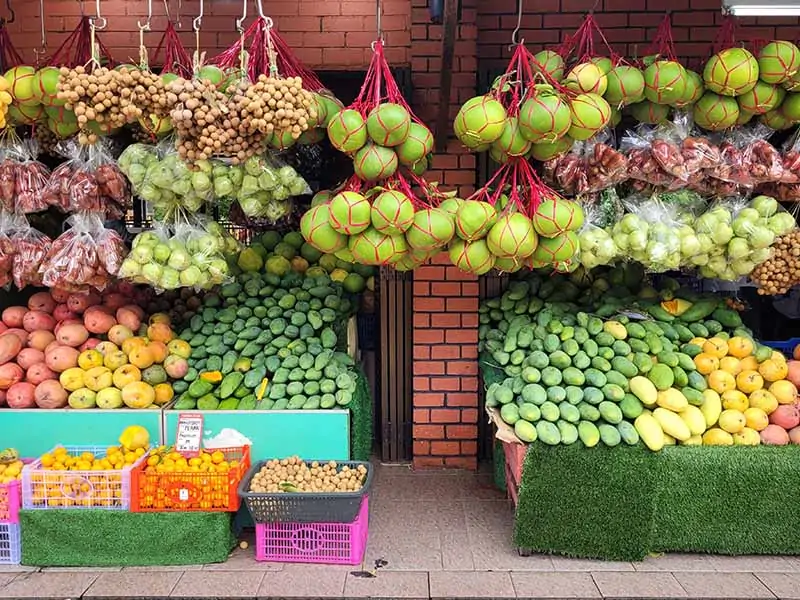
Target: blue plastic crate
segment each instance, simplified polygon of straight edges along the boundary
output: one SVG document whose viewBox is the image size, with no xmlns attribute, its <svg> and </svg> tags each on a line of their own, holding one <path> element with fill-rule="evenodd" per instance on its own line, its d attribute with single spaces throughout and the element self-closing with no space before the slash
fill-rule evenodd
<svg viewBox="0 0 800 600">
<path fill-rule="evenodd" d="M 798 345 L 800 345 L 800 336 L 783 341 L 761 341 L 762 344 L 781 352 L 789 358 L 792 358 L 794 348 Z"/>
</svg>

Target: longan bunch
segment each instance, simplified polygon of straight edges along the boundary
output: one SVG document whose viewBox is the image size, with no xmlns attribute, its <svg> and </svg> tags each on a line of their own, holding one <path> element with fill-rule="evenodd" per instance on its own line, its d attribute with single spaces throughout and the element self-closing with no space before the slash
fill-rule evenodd
<svg viewBox="0 0 800 600">
<path fill-rule="evenodd" d="M 72 69 L 61 67 L 58 88 L 58 99 L 64 101 L 66 110 L 73 111 L 81 128 L 85 128 L 91 121 L 114 130 L 139 117 L 141 112 L 130 100 L 130 90 L 124 97 L 122 90 L 131 85 L 133 81 L 126 69 L 117 71 L 103 67 L 89 71 L 83 65 Z"/>
<path fill-rule="evenodd" d="M 305 492 L 327 493 L 346 492 L 356 492 L 362 488 L 367 475 L 367 470 L 362 464 L 353 469 L 346 465 L 340 468 L 335 461 L 320 463 L 316 461 L 307 463 L 296 456 L 284 459 L 267 461 L 258 473 L 254 474 L 249 491 L 258 493 Z"/>
<path fill-rule="evenodd" d="M 750 276 L 753 282 L 759 286 L 758 295 L 777 295 L 786 293 L 795 285 L 800 284 L 800 230 L 795 230 L 778 238 L 772 247 L 773 253 L 769 258 L 754 269 Z"/>
<path fill-rule="evenodd" d="M 268 135 L 289 133 L 296 140 L 309 126 L 309 119 L 316 119 L 316 104 L 312 93 L 302 88 L 302 79 L 298 77 L 284 79 L 271 77 L 262 74 L 254 84 L 241 83 L 236 89 L 232 100 L 243 118 L 249 121 L 250 126 Z"/>
</svg>

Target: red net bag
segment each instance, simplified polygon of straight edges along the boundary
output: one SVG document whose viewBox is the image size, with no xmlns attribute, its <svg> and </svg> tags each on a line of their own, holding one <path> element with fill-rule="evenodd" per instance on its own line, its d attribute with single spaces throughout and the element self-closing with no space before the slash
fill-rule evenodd
<svg viewBox="0 0 800 600">
<path fill-rule="evenodd" d="M 22 289 L 28 285 L 41 286 L 43 282 L 42 275 L 40 268 L 44 261 L 52 242 L 49 237 L 31 227 L 27 220 L 21 215 L 16 215 L 14 219 L 13 227 L 10 236 L 15 249 L 13 260 L 13 276 L 14 282 L 18 289 Z"/>
<path fill-rule="evenodd" d="M 184 78 L 189 79 L 193 76 L 193 63 L 191 55 L 183 44 L 172 22 L 173 21 L 169 21 L 165 30 L 154 53 L 153 62 L 158 64 L 161 59 L 161 53 L 163 49 L 163 57 L 161 74 L 172 73 Z"/>
<path fill-rule="evenodd" d="M 113 67 L 115 63 L 110 52 L 97 33 L 91 33 L 91 17 L 84 15 L 76 27 L 50 57 L 45 60 L 47 64 L 74 68 L 92 63 L 96 60 L 105 66 Z M 93 52 L 92 43 L 93 38 L 95 40 L 97 53 Z"/>
<path fill-rule="evenodd" d="M 54 287 L 73 292 L 89 291 L 93 289 L 103 291 L 112 282 L 112 278 L 117 274 L 127 253 L 123 240 L 116 231 L 105 228 L 101 218 L 97 213 L 82 212 L 70 217 L 67 222 L 71 228 L 54 240 L 39 270 L 42 276 L 42 283 L 48 287 Z"/>
</svg>

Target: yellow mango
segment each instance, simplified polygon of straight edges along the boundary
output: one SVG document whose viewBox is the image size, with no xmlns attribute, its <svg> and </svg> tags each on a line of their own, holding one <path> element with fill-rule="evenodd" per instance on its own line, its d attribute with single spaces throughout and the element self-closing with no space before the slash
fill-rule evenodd
<svg viewBox="0 0 800 600">
<path fill-rule="evenodd" d="M 635 376 L 630 380 L 629 384 L 631 392 L 646 406 L 651 407 L 656 405 L 658 398 L 658 391 L 653 383 L 648 379 L 642 376 Z"/>
<path fill-rule="evenodd" d="M 698 446 L 702 445 L 702 435 L 694 435 L 685 441 L 681 442 L 681 445 L 688 446 Z"/>
<path fill-rule="evenodd" d="M 624 325 L 617 321 L 605 321 L 603 328 L 605 332 L 610 334 L 617 340 L 623 340 L 627 338 L 627 331 Z"/>
<path fill-rule="evenodd" d="M 726 446 L 732 446 L 734 442 L 732 435 L 718 428 L 712 428 L 705 432 L 702 437 L 703 445 Z"/>
<path fill-rule="evenodd" d="M 665 408 L 656 408 L 653 413 L 653 416 L 659 424 L 664 432 L 679 441 L 684 441 L 690 438 L 692 434 L 686 424 L 679 415 Z"/>
<path fill-rule="evenodd" d="M 657 405 L 662 408 L 678 413 L 686 409 L 689 405 L 688 401 L 684 395 L 678 390 L 674 388 L 670 388 L 668 389 L 657 393 Z"/>
<path fill-rule="evenodd" d="M 690 405 L 679 413 L 681 417 L 686 424 L 693 437 L 702 435 L 707 429 L 704 415 L 698 407 Z"/>
<path fill-rule="evenodd" d="M 665 444 L 664 431 L 659 423 L 651 413 L 643 413 L 636 418 L 634 424 L 635 428 L 640 437 L 647 447 L 652 451 L 658 451 L 662 449 Z"/>
<path fill-rule="evenodd" d="M 713 390 L 708 389 L 703 392 L 704 399 L 705 399 L 700 409 L 704 416 L 707 427 L 712 427 L 718 422 L 722 409 L 722 403 L 720 395 Z"/>
</svg>

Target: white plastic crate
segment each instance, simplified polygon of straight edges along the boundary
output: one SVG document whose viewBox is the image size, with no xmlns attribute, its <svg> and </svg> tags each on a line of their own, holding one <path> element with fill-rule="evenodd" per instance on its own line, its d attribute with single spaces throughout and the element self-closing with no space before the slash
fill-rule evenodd
<svg viewBox="0 0 800 600">
<path fill-rule="evenodd" d="M 44 467 L 40 458 L 23 468 L 22 477 L 22 509 L 90 509 L 129 510 L 131 501 L 131 473 L 134 467 L 146 460 L 147 452 L 134 462 L 126 465 L 122 469 L 106 470 L 58 470 Z M 90 453 L 101 459 L 106 457 L 107 447 L 91 446 L 64 446 L 69 456 L 77 460 L 85 453 Z M 59 446 L 47 453 L 54 456 Z"/>
<path fill-rule="evenodd" d="M 0 565 L 15 565 L 21 563 L 21 546 L 20 525 L 4 523 L 0 525 Z"/>
</svg>

